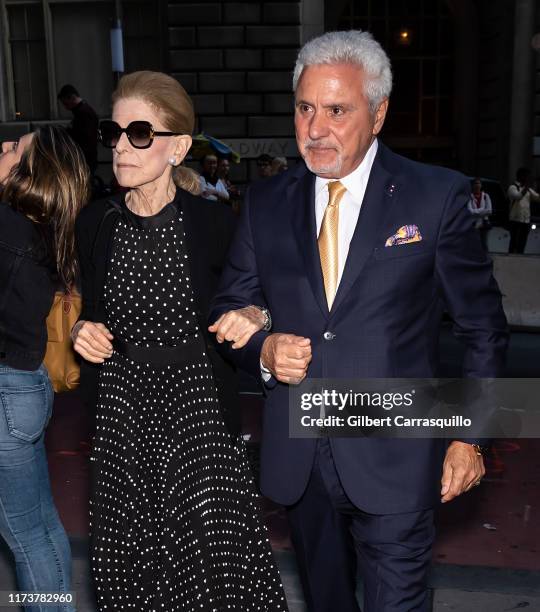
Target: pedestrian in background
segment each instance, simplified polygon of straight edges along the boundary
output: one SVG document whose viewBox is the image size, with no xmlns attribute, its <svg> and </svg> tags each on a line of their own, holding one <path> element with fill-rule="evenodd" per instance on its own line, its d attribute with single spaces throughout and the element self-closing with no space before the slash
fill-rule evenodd
<svg viewBox="0 0 540 612">
<path fill-rule="evenodd" d="M 232 183 L 229 177 L 230 167 L 230 160 L 226 157 L 221 157 L 218 159 L 217 172 L 218 178 L 221 180 L 229 194 L 229 202 L 234 212 L 239 214 L 242 197 L 242 194 L 238 186 Z"/>
<path fill-rule="evenodd" d="M 258 176 L 259 179 L 264 179 L 272 176 L 272 165 L 273 157 L 265 153 L 259 155 L 256 160 Z"/>
<path fill-rule="evenodd" d="M 200 178 L 201 196 L 206 199 L 215 201 L 219 200 L 228 202 L 230 198 L 229 194 L 224 182 L 220 178 L 218 174 L 218 160 L 216 154 L 206 154 L 201 160 L 201 168 L 202 170 Z"/>
<path fill-rule="evenodd" d="M 490 196 L 482 190 L 482 182 L 480 178 L 474 178 L 472 185 L 472 192 L 468 204 L 468 208 L 475 220 L 475 227 L 478 231 L 484 248 L 487 250 L 487 233 L 491 227 L 490 218 L 492 211 L 492 204 Z"/>
<path fill-rule="evenodd" d="M 93 175 L 97 168 L 97 158 L 98 126 L 99 120 L 97 114 L 87 101 L 82 98 L 76 88 L 70 84 L 66 84 L 60 90 L 58 94 L 58 99 L 66 109 L 72 112 L 73 118 L 71 125 L 68 131 L 75 142 L 78 144 L 82 151 L 91 173 Z"/>
<path fill-rule="evenodd" d="M 531 172 L 529 168 L 521 167 L 516 171 L 516 180 L 508 189 L 508 197 L 510 201 L 510 210 L 509 214 L 511 238 L 510 243 L 509 252 L 519 254 L 524 253 L 530 229 L 531 211 L 531 202 L 540 202 L 540 195 L 531 188 Z"/>
<path fill-rule="evenodd" d="M 271 168 L 272 166 L 272 176 L 288 170 L 288 163 L 286 157 L 275 157 L 272 161 Z"/>
</svg>

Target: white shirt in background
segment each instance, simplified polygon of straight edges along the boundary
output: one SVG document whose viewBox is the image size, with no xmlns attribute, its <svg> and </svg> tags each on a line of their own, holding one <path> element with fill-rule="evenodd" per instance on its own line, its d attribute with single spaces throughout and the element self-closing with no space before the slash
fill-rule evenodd
<svg viewBox="0 0 540 612">
<path fill-rule="evenodd" d="M 531 201 L 540 201 L 540 195 L 530 187 L 524 195 L 520 194 L 524 186 L 517 182 L 509 186 L 508 194 L 511 204 L 509 219 L 513 221 L 530 224 L 530 205 Z"/>
<path fill-rule="evenodd" d="M 208 189 L 215 189 L 221 194 L 224 199 L 229 200 L 229 194 L 226 187 L 224 183 L 220 178 L 215 185 L 208 183 L 204 177 L 200 174 L 200 181 L 201 189 L 203 193 Z M 215 201 L 218 200 L 218 196 L 211 194 L 207 195 L 201 194 L 204 198 Z"/>
</svg>

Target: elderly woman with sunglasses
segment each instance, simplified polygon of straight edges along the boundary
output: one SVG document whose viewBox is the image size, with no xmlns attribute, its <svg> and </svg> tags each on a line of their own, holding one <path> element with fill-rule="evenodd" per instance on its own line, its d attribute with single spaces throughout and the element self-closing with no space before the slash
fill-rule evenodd
<svg viewBox="0 0 540 612">
<path fill-rule="evenodd" d="M 236 396 L 230 366 L 221 360 L 208 334 L 206 319 L 231 234 L 234 217 L 227 206 L 192 195 L 199 187 L 198 176 L 180 165 L 190 148 L 194 117 L 191 101 L 177 80 L 160 73 L 144 71 L 123 76 L 113 96 L 113 120 L 100 123 L 101 144 L 113 149 L 113 169 L 119 184 L 129 191 L 111 200 L 94 202 L 83 210 L 78 221 L 79 256 L 82 274 L 83 312 L 72 332 L 75 348 L 85 360 L 82 375 L 83 394 L 96 406 L 97 428 L 93 452 L 94 485 L 91 504 L 92 565 L 100 610 L 174 611 L 217 610 L 254 610 L 279 611 L 287 609 L 278 573 L 257 504 L 257 498 L 235 416 Z M 265 324 L 265 314 L 254 305 L 238 312 L 225 337 L 240 347 Z"/>
</svg>

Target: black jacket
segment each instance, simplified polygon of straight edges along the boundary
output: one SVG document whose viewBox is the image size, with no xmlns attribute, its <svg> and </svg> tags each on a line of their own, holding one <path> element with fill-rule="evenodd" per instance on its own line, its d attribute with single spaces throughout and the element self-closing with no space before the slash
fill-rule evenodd
<svg viewBox="0 0 540 612">
<path fill-rule="evenodd" d="M 54 275 L 44 236 L 39 230 L 38 226 L 21 213 L 14 210 L 9 204 L 0 203 L 0 365 L 7 365 L 13 368 L 32 371 L 37 369 L 43 361 L 47 340 L 46 319 L 52 305 L 54 294 Z"/>
<path fill-rule="evenodd" d="M 216 350 L 214 337 L 207 330 L 207 320 L 210 301 L 216 291 L 222 268 L 235 225 L 235 218 L 229 207 L 220 203 L 193 196 L 179 188 L 176 195 L 176 202 L 182 208 L 185 227 L 186 244 L 199 328 L 203 333 L 226 423 L 232 433 L 239 433 L 240 422 L 235 373 L 232 365 L 224 360 Z M 83 307 L 80 319 L 106 323 L 106 318 L 103 296 L 112 242 L 113 229 L 120 216 L 119 208 L 125 205 L 123 194 L 115 197 L 92 202 L 81 211 L 76 226 L 77 245 L 81 271 Z M 97 398 L 97 379 L 100 365 L 83 362 L 81 370 L 81 391 L 85 400 L 93 406 Z"/>
</svg>

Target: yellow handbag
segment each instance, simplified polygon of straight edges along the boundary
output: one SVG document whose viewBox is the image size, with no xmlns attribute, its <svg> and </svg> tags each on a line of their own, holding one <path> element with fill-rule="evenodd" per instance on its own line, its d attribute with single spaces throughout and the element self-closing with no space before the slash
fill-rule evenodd
<svg viewBox="0 0 540 612">
<path fill-rule="evenodd" d="M 58 393 L 75 389 L 79 385 L 80 375 L 80 367 L 73 349 L 70 333 L 81 312 L 82 302 L 80 294 L 73 290 L 69 292 L 59 292 L 55 293 L 53 304 L 46 321 L 48 337 L 46 353 L 44 360 L 44 364 L 48 372 L 54 391 Z"/>
</svg>

